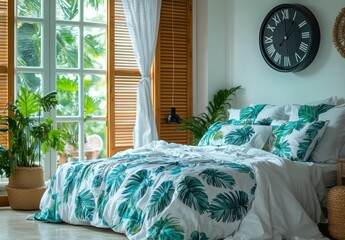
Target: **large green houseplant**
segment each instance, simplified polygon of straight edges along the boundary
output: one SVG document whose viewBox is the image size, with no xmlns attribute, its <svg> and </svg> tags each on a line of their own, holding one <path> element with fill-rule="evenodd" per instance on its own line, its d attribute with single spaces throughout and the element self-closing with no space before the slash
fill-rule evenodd
<svg viewBox="0 0 345 240">
<path fill-rule="evenodd" d="M 43 119 L 43 114 L 50 111 L 56 107 L 58 103 L 56 98 L 57 94 L 55 91 L 42 96 L 25 88 L 21 88 L 19 93 L 15 102 L 8 102 L 8 116 L 0 116 L 0 130 L 3 136 L 9 136 L 8 147 L 0 145 L 0 175 L 6 175 L 9 179 L 9 184 L 6 189 L 8 194 L 11 207 L 17 209 L 23 209 L 20 207 L 13 207 L 11 199 L 16 201 L 22 197 L 30 198 L 32 194 L 27 190 L 31 188 L 36 192 L 36 201 L 34 205 L 28 204 L 28 199 L 18 201 L 25 203 L 29 209 L 37 208 L 39 200 L 45 189 L 42 165 L 43 158 L 45 153 L 52 149 L 62 152 L 70 136 L 62 130 L 53 128 L 53 119 L 48 117 Z M 32 178 L 38 179 L 37 185 Z M 39 173 L 32 172 L 37 169 Z M 16 194 L 12 198 L 10 194 Z M 16 182 L 20 178 L 20 183 Z M 23 176 L 20 174 L 24 171 Z"/>
<path fill-rule="evenodd" d="M 200 114 L 189 119 L 181 120 L 185 124 L 179 130 L 187 130 L 191 132 L 192 136 L 192 141 L 196 146 L 204 134 L 213 123 L 226 120 L 228 115 L 227 109 L 231 107 L 231 102 L 230 104 L 231 99 L 230 97 L 235 94 L 237 90 L 241 88 L 241 86 L 237 86 L 229 89 L 222 89 L 217 92 L 213 97 L 212 102 L 211 100 L 206 108 L 206 112 Z"/>
</svg>

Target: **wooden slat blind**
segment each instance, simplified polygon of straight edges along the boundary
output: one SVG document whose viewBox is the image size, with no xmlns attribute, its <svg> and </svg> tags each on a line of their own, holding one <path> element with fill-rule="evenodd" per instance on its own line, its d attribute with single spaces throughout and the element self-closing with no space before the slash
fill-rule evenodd
<svg viewBox="0 0 345 240">
<path fill-rule="evenodd" d="M 159 138 L 166 141 L 187 144 L 191 143 L 187 131 L 182 132 L 178 129 L 181 125 L 166 124 L 166 119 L 170 112 L 171 107 L 176 107 L 177 114 L 183 119 L 188 118 L 192 116 L 192 28 L 192 0 L 163 0 L 162 3 L 159 34 L 155 58 L 154 69 L 154 97 L 156 120 Z"/>
<path fill-rule="evenodd" d="M 153 98 L 156 121 L 160 139 L 181 143 L 189 143 L 189 135 L 176 129 L 180 126 L 174 126 L 166 124 L 165 120 L 169 113 L 172 105 L 172 94 L 171 90 L 173 86 L 175 90 L 174 99 L 174 103 L 179 115 L 183 118 L 191 117 L 192 113 L 192 61 L 191 57 L 192 23 L 191 0 L 174 0 L 174 49 L 175 75 L 174 86 L 172 83 L 172 66 L 171 15 L 172 0 L 162 0 L 162 4 L 160 26 L 154 63 L 152 72 L 153 84 Z M 108 86 L 108 157 L 117 152 L 128 148 L 133 147 L 133 130 L 135 122 L 136 112 L 136 91 L 140 76 L 135 59 L 131 41 L 127 28 L 121 0 L 117 0 L 108 2 L 108 16 L 109 21 L 108 28 L 108 79 L 110 79 Z"/>
<path fill-rule="evenodd" d="M 112 35 L 109 39 L 113 39 L 113 46 L 108 47 L 114 51 L 110 51 L 110 58 L 113 58 L 113 65 L 108 69 L 111 73 L 112 84 L 110 86 L 112 89 L 110 99 L 112 100 L 110 109 L 108 108 L 111 112 L 108 117 L 110 117 L 108 122 L 110 122 L 108 138 L 109 142 L 108 151 L 110 155 L 133 146 L 133 130 L 135 122 L 136 112 L 136 92 L 138 83 L 141 78 L 141 76 L 137 66 L 130 36 L 127 27 L 125 17 L 121 0 L 116 0 L 112 3 L 113 15 L 112 22 L 110 25 L 112 28 Z"/>
<path fill-rule="evenodd" d="M 13 84 L 14 74 L 13 70 L 14 68 L 14 30 L 14 0 L 0 0 L 0 115 L 7 115 L 7 111 L 6 109 L 8 101 L 13 101 L 13 90 L 14 82 Z M 9 136 L 2 134 L 0 137 L 0 143 L 7 147 L 8 145 L 7 140 Z"/>
</svg>

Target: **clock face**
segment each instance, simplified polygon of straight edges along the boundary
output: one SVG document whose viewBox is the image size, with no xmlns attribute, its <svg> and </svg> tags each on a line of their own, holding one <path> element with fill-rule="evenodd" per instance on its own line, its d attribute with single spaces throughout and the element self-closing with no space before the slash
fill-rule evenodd
<svg viewBox="0 0 345 240">
<path fill-rule="evenodd" d="M 300 71 L 307 67 L 314 59 L 318 50 L 320 41 L 320 33 L 318 23 L 314 15 L 304 6 L 296 4 L 283 4 L 276 7 L 270 11 L 262 23 L 260 31 L 260 50 L 266 62 L 275 70 L 283 72 L 295 72 Z"/>
</svg>

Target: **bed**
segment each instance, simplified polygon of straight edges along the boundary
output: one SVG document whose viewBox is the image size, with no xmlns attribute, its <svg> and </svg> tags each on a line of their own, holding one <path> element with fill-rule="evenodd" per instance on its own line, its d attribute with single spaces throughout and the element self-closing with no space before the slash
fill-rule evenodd
<svg viewBox="0 0 345 240">
<path fill-rule="evenodd" d="M 293 238 L 318 239 L 323 238 L 316 223 L 327 222 L 320 207 L 326 203 L 327 189 L 333 182 L 323 173 L 332 171 L 333 157 L 315 161 L 320 157 L 318 151 L 324 153 L 322 141 L 324 136 L 329 136 L 335 122 L 323 114 L 337 108 L 343 111 L 344 107 L 319 107 L 318 119 L 308 121 L 291 119 L 282 123 L 282 119 L 268 119 L 267 115 L 276 116 L 270 107 L 265 106 L 257 108 L 250 105 L 251 111 L 245 108 L 246 118 L 240 113 L 236 116 L 230 114 L 230 120 L 213 124 L 201 140 L 198 147 L 157 141 L 140 148 L 126 150 L 106 159 L 66 163 L 60 166 L 52 179 L 41 201 L 41 211 L 35 214 L 36 219 L 49 222 L 63 222 L 79 225 L 90 225 L 101 228 L 110 228 L 116 232 L 124 233 L 129 239 L 273 239 Z M 344 144 L 344 138 L 340 139 L 334 156 L 339 153 Z M 323 143 L 328 146 L 328 139 Z"/>
</svg>

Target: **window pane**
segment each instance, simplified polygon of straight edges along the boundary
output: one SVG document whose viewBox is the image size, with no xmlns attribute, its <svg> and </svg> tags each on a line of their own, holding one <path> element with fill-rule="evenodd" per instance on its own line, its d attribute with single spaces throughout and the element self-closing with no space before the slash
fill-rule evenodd
<svg viewBox="0 0 345 240">
<path fill-rule="evenodd" d="M 17 66 L 36 67 L 41 67 L 41 48 L 42 28 L 41 24 L 37 23 L 22 22 L 18 22 L 17 27 Z"/>
<path fill-rule="evenodd" d="M 84 21 L 89 22 L 106 23 L 106 1 L 85 1 L 84 10 Z"/>
<path fill-rule="evenodd" d="M 74 147 L 71 143 L 67 143 L 65 147 L 65 153 L 59 153 L 58 156 L 58 164 L 61 164 L 72 161 L 75 161 L 79 159 L 78 154 L 78 149 Z M 70 135 L 72 140 L 76 143 L 78 143 L 79 125 L 77 122 L 60 122 L 56 125 L 58 129 L 63 129 L 66 133 Z"/>
<path fill-rule="evenodd" d="M 58 105 L 57 112 L 57 116 L 78 116 L 79 111 L 78 88 L 79 81 L 78 79 L 78 75 L 68 74 L 66 75 L 57 75 L 56 79 L 57 93 L 57 98 L 59 106 Z"/>
<path fill-rule="evenodd" d="M 41 93 L 42 91 L 41 86 L 42 88 L 42 74 L 32 73 L 28 73 L 18 72 L 17 75 L 17 79 L 16 83 L 17 91 L 18 92 L 21 87 L 27 88 L 38 93 Z"/>
<path fill-rule="evenodd" d="M 17 8 L 18 16 L 29 17 L 35 17 L 40 18 L 42 14 L 41 12 L 42 10 L 42 1 L 40 0 L 17 0 Z"/>
<path fill-rule="evenodd" d="M 106 153 L 105 148 L 106 150 L 105 142 L 106 125 L 105 121 L 100 122 L 92 121 L 87 121 L 85 124 L 86 141 L 85 146 L 85 155 L 86 159 L 93 159 L 102 158 L 106 157 Z"/>
<path fill-rule="evenodd" d="M 58 20 L 62 20 L 79 21 L 79 1 L 77 0 L 57 0 L 56 3 L 56 19 Z"/>
<path fill-rule="evenodd" d="M 56 59 L 57 67 L 60 68 L 78 68 L 79 64 L 78 63 L 78 54 L 79 50 L 78 46 L 79 40 L 79 29 L 80 28 L 71 26 L 57 25 L 56 30 L 56 47 L 57 55 Z"/>
<path fill-rule="evenodd" d="M 84 68 L 93 69 L 105 69 L 106 67 L 106 29 L 104 28 L 85 28 L 84 33 Z"/>
<path fill-rule="evenodd" d="M 106 76 L 104 75 L 86 75 L 84 78 L 85 97 L 84 100 L 85 114 L 88 115 L 90 114 L 94 116 L 105 116 L 106 114 Z"/>
</svg>

